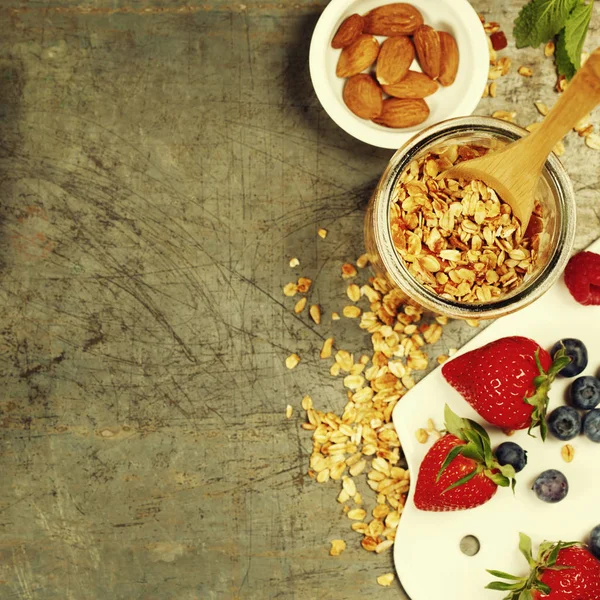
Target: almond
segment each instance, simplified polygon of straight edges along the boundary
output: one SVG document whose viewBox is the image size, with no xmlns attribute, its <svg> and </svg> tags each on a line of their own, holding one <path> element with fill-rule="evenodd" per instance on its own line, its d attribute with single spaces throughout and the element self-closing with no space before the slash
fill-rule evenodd
<svg viewBox="0 0 600 600">
<path fill-rule="evenodd" d="M 444 86 L 452 85 L 455 80 L 458 71 L 459 59 L 458 47 L 455 38 L 447 32 L 438 32 L 440 42 L 441 50 L 440 71 L 438 81 Z"/>
<path fill-rule="evenodd" d="M 414 42 L 419 63 L 423 71 L 432 78 L 435 79 L 439 76 L 440 71 L 441 49 L 440 39 L 437 31 L 427 25 L 422 25 L 415 31 L 414 38 Z"/>
<path fill-rule="evenodd" d="M 423 99 L 406 99 L 390 98 L 383 101 L 383 109 L 381 115 L 373 120 L 374 122 L 387 127 L 394 128 L 402 128 L 414 126 L 419 124 L 426 120 L 429 115 L 429 107 Z"/>
<path fill-rule="evenodd" d="M 353 14 L 343 21 L 333 38 L 331 44 L 333 48 L 338 49 L 348 46 L 354 42 L 363 31 L 364 25 L 364 19 L 361 15 Z"/>
<path fill-rule="evenodd" d="M 376 59 L 379 52 L 379 43 L 372 35 L 361 35 L 353 43 L 343 49 L 339 57 L 336 69 L 336 75 L 339 77 L 349 77 L 359 73 L 369 67 Z"/>
<path fill-rule="evenodd" d="M 407 73 L 415 55 L 414 46 L 408 37 L 404 36 L 387 38 L 383 43 L 377 59 L 376 76 L 380 84 L 385 85 L 393 84 L 400 81 Z"/>
<path fill-rule="evenodd" d="M 381 89 L 372 77 L 367 74 L 358 74 L 349 78 L 346 83 L 344 88 L 343 95 L 344 102 L 351 111 L 358 116 L 364 119 L 373 119 L 377 117 L 381 114 L 383 106 L 382 94 Z"/>
<path fill-rule="evenodd" d="M 424 23 L 422 15 L 414 6 L 404 3 L 391 3 L 375 8 L 365 15 L 365 25 L 364 32 L 375 35 L 394 36 L 412 34 L 418 27 Z"/>
<path fill-rule="evenodd" d="M 432 79 L 426 74 L 414 71 L 408 71 L 405 77 L 398 82 L 392 85 L 383 85 L 383 91 L 388 95 L 399 98 L 408 98 L 412 99 L 419 98 L 424 98 L 431 95 L 437 91 L 439 87 L 438 83 Z"/>
</svg>

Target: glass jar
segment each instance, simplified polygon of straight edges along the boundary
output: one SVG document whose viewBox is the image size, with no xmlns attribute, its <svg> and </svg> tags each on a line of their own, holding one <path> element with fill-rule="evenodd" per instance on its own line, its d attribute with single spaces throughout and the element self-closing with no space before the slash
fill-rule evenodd
<svg viewBox="0 0 600 600">
<path fill-rule="evenodd" d="M 565 268 L 574 243 L 576 214 L 574 192 L 569 178 L 558 158 L 552 153 L 545 164 L 537 195 L 544 212 L 543 223 L 544 231 L 534 271 L 528 275 L 518 287 L 489 302 L 464 302 L 445 299 L 426 288 L 412 276 L 394 246 L 390 222 L 390 209 L 399 178 L 413 160 L 418 159 L 435 147 L 454 145 L 475 145 L 496 149 L 527 134 L 526 130 L 514 124 L 488 117 L 469 116 L 448 120 L 428 128 L 411 139 L 393 155 L 370 200 L 365 219 L 365 241 L 371 263 L 378 274 L 385 277 L 406 296 L 407 302 L 421 306 L 434 313 L 462 319 L 489 319 L 501 317 L 525 307 L 541 296 L 554 284 Z"/>
</svg>

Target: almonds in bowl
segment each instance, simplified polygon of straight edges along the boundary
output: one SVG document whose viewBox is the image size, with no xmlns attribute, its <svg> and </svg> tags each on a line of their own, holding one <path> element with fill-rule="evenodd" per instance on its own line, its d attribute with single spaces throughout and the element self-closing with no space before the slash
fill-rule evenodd
<svg viewBox="0 0 600 600">
<path fill-rule="evenodd" d="M 426 24 L 420 11 L 409 3 L 391 3 L 374 8 L 364 15 L 352 14 L 343 21 L 334 35 L 330 46 L 340 50 L 336 71 L 338 77 L 347 78 L 343 93 L 343 99 L 346 105 L 356 116 L 390 128 L 407 128 L 422 124 L 431 113 L 425 98 L 436 93 L 440 85 L 447 86 L 454 84 L 459 66 L 459 51 L 455 38 L 446 31 L 438 31 Z M 422 72 L 411 70 L 415 56 Z M 376 36 L 386 36 L 378 40 Z"/>
<path fill-rule="evenodd" d="M 468 0 L 410 0 L 406 3 L 382 0 L 330 0 L 318 20 L 311 38 L 309 60 L 311 82 L 319 102 L 332 120 L 348 134 L 366 143 L 384 148 L 397 149 L 424 128 L 454 117 L 470 115 L 479 102 L 487 81 L 489 66 L 488 39 L 477 14 Z M 411 114 L 398 126 L 397 102 L 385 102 L 394 98 L 401 100 L 422 100 L 426 102 L 408 103 Z M 430 46 L 437 33 L 439 40 L 439 72 L 434 78 L 424 70 L 436 74 L 435 47 L 432 55 Z M 372 84 L 362 77 L 345 91 L 346 85 L 352 77 L 359 74 L 371 77 Z M 426 56 L 427 67 L 423 68 L 418 59 L 419 51 Z M 357 89 L 368 92 L 368 97 L 356 96 Z M 355 106 L 365 117 L 352 110 L 348 106 Z M 420 35 L 415 34 L 422 26 Z M 419 40 L 417 49 L 415 39 Z"/>
</svg>

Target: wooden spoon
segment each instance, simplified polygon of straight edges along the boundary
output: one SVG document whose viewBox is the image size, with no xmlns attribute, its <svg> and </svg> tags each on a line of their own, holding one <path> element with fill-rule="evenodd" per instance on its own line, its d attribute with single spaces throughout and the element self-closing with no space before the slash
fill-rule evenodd
<svg viewBox="0 0 600 600">
<path fill-rule="evenodd" d="M 501 199 L 511 206 L 514 215 L 520 220 L 523 232 L 527 228 L 534 206 L 534 197 L 544 164 L 554 145 L 566 135 L 580 119 L 587 115 L 600 101 L 600 48 L 596 48 L 561 95 L 538 129 L 521 139 L 508 145 L 500 151 L 457 164 L 440 175 L 441 178 L 479 179 L 497 192 Z"/>
</svg>

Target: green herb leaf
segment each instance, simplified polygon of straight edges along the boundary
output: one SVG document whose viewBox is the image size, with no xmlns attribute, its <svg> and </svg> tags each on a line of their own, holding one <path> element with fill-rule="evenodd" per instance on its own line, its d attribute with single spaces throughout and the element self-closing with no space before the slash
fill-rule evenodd
<svg viewBox="0 0 600 600">
<path fill-rule="evenodd" d="M 571 12 L 577 4 L 578 0 L 532 0 L 523 7 L 516 20 L 513 32 L 518 49 L 526 46 L 536 47 L 554 37 L 564 26 Z"/>
<path fill-rule="evenodd" d="M 592 14 L 593 2 L 588 4 L 579 4 L 573 11 L 569 17 L 565 25 L 565 44 L 567 55 L 577 71 L 581 65 L 581 54 Z"/>
</svg>

